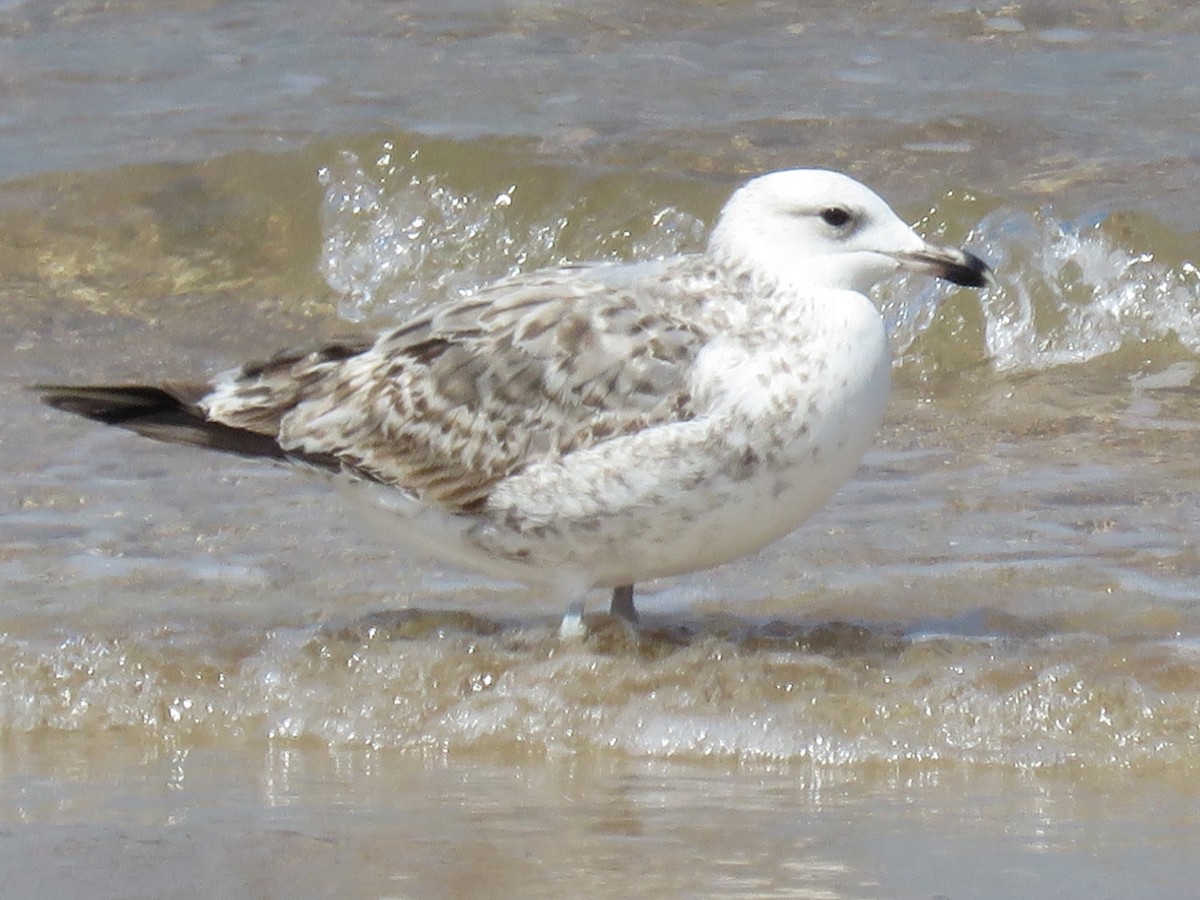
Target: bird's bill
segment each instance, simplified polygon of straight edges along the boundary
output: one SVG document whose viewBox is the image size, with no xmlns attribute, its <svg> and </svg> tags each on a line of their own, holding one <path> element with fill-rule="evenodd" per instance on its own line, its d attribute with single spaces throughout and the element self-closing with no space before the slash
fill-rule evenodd
<svg viewBox="0 0 1200 900">
<path fill-rule="evenodd" d="M 961 286 L 977 288 L 996 286 L 996 280 L 992 269 L 980 258 L 964 250 L 927 244 L 920 250 L 899 253 L 894 256 L 903 268 L 939 277 Z"/>
</svg>

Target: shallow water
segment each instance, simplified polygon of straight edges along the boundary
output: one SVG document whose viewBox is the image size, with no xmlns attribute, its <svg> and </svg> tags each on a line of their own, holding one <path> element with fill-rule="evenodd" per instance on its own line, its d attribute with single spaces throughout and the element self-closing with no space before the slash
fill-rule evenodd
<svg viewBox="0 0 1200 900">
<path fill-rule="evenodd" d="M 0 457 L 0 870 L 14 895 L 454 896 L 493 893 L 857 897 L 1194 895 L 1200 790 L 1200 576 L 1196 388 L 1200 365 L 1199 215 L 1189 188 L 1200 181 L 1194 70 L 1200 17 L 1173 4 L 868 5 L 664 4 L 289 4 L 48 3 L 0 3 L 0 325 L 6 335 Z M 45 410 L 21 387 L 32 382 L 194 377 L 301 341 L 388 321 L 506 274 L 564 260 L 645 258 L 696 248 L 729 189 L 751 171 L 794 165 L 838 166 L 870 182 L 927 235 L 967 244 L 996 265 L 1002 286 L 982 295 L 912 280 L 883 286 L 878 297 L 895 337 L 897 384 L 887 422 L 859 474 L 820 514 L 782 542 L 730 567 L 645 586 L 646 627 L 636 636 L 598 614 L 580 646 L 556 640 L 558 611 L 518 589 L 484 582 L 405 555 L 353 522 L 320 479 L 140 441 Z"/>
</svg>

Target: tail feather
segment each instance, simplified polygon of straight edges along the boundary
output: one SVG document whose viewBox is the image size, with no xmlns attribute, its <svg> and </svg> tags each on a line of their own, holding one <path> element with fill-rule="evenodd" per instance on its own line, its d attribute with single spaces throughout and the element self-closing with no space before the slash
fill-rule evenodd
<svg viewBox="0 0 1200 900">
<path fill-rule="evenodd" d="M 111 386 L 38 385 L 34 388 L 39 392 L 42 401 L 50 406 L 106 424 L 124 428 L 153 439 L 169 443 L 186 444 L 244 456 L 286 460 L 294 457 L 278 445 L 274 436 L 229 426 L 207 419 L 202 409 L 183 395 L 163 388 L 143 385 Z"/>
</svg>

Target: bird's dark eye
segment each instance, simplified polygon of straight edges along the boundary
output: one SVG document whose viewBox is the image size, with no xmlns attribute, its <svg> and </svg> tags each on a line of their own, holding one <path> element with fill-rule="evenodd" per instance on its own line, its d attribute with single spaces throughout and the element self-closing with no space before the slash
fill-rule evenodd
<svg viewBox="0 0 1200 900">
<path fill-rule="evenodd" d="M 851 214 L 848 210 L 838 207 L 831 207 L 821 210 L 820 215 L 821 219 L 828 225 L 832 227 L 839 228 L 847 224 L 852 218 Z"/>
</svg>

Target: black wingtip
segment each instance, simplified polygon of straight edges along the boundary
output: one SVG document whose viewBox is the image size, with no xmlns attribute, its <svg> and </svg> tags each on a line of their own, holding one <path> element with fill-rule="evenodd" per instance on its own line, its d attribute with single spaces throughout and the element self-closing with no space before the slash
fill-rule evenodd
<svg viewBox="0 0 1200 900">
<path fill-rule="evenodd" d="M 292 457 L 279 446 L 274 436 L 234 427 L 209 420 L 201 408 L 166 389 L 147 385 L 108 386 L 36 385 L 33 389 L 38 392 L 42 401 L 51 407 L 105 424 L 123 428 L 164 443 L 185 444 L 237 455 L 284 460 Z"/>
<path fill-rule="evenodd" d="M 119 426 L 141 418 L 163 412 L 180 410 L 183 405 L 179 399 L 164 389 L 150 386 L 83 386 L 39 384 L 32 387 L 43 403 L 57 409 L 107 424 Z"/>
</svg>

